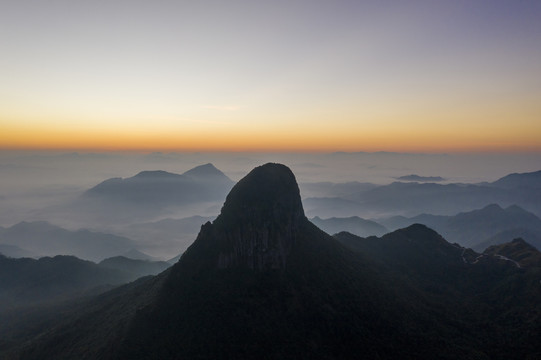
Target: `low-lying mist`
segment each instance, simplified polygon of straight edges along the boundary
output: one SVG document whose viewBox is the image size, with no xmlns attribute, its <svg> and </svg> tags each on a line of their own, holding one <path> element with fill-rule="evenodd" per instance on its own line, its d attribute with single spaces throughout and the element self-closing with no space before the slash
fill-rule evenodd
<svg viewBox="0 0 541 360">
<path fill-rule="evenodd" d="M 235 183 L 254 167 L 267 162 L 278 162 L 290 166 L 298 180 L 307 216 L 325 218 L 358 216 L 368 219 L 376 219 L 398 215 L 413 216 L 426 212 L 438 215 L 453 215 L 459 212 L 480 208 L 494 201 L 506 207 L 516 203 L 514 195 L 488 190 L 481 195 L 472 192 L 465 185 L 442 187 L 448 184 L 475 184 L 494 181 L 510 173 L 532 172 L 541 169 L 541 158 L 536 154 L 440 154 L 372 153 L 96 153 L 13 152 L 4 151 L 0 156 L 0 226 L 8 228 L 21 222 L 44 221 L 71 231 L 82 229 L 128 237 L 136 249 L 163 259 L 170 259 L 185 250 L 195 238 L 201 225 L 218 214 L 227 194 L 226 188 L 217 198 L 178 203 L 123 202 L 109 199 L 84 197 L 90 189 L 110 178 L 131 178 L 143 171 L 161 170 L 175 174 L 181 174 L 200 165 L 211 163 Z M 377 193 L 381 187 L 399 181 L 407 187 L 409 175 L 421 185 L 424 181 L 437 183 L 439 192 L 448 191 L 453 201 L 439 205 L 441 197 L 430 198 L 422 188 L 402 189 L 395 186 L 385 188 L 385 196 Z M 396 202 L 402 196 L 406 203 L 412 203 L 411 197 L 403 195 L 419 190 L 419 202 L 416 206 L 397 206 Z M 535 206 L 522 202 L 527 211 L 536 211 Z M 5 236 L 0 233 L 0 243 L 5 243 Z"/>
</svg>

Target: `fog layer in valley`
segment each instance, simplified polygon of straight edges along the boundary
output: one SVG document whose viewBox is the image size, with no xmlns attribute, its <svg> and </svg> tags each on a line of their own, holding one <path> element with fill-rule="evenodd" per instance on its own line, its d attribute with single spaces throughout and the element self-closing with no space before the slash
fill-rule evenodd
<svg viewBox="0 0 541 360">
<path fill-rule="evenodd" d="M 400 216 L 411 218 L 423 214 L 453 216 L 464 211 L 471 211 L 495 203 L 503 207 L 518 205 L 535 215 L 538 210 L 524 194 L 487 187 L 470 188 L 464 184 L 491 183 L 509 174 L 532 172 L 541 170 L 541 158 L 536 154 L 423 154 L 379 153 L 272 153 L 56 153 L 2 152 L 0 156 L 0 241 L 4 251 L 39 256 L 65 253 L 96 261 L 112 256 L 121 255 L 133 249 L 166 260 L 176 257 L 192 243 L 202 224 L 213 219 L 219 212 L 229 188 L 255 166 L 268 162 L 284 163 L 292 169 L 298 180 L 306 213 L 311 218 L 337 218 L 362 217 L 351 229 L 360 229 L 359 235 L 381 235 L 384 225 L 364 232 L 358 223 L 366 218 L 389 226 L 389 218 Z M 192 176 L 191 186 L 184 183 L 165 185 L 159 181 L 186 181 L 170 174 L 183 174 L 194 168 L 210 163 L 230 179 L 198 190 L 193 187 L 206 181 L 204 172 L 200 178 Z M 31 229 L 41 228 L 34 221 L 46 222 L 50 229 L 62 228 L 62 236 L 55 235 L 54 247 L 44 250 L 50 240 L 40 229 L 40 248 L 32 245 L 37 240 Z M 124 189 L 129 185 L 133 191 L 124 198 L 113 196 L 117 188 L 109 187 L 98 196 L 89 196 L 98 184 L 104 189 L 103 181 L 114 178 L 123 178 L 111 181 Z M 87 237 L 103 245 L 107 236 L 116 236 L 114 246 L 104 246 L 85 256 Z M 145 175 L 158 176 L 150 195 L 140 180 Z M 174 195 L 177 188 L 190 186 L 191 199 Z M 212 197 L 205 197 L 209 189 L 218 189 Z M 330 231 L 336 229 L 336 224 L 327 221 Z M 447 194 L 448 199 L 442 203 L 442 194 Z M 73 243 L 83 243 L 78 249 Z M 163 172 L 139 173 L 158 170 Z"/>
</svg>

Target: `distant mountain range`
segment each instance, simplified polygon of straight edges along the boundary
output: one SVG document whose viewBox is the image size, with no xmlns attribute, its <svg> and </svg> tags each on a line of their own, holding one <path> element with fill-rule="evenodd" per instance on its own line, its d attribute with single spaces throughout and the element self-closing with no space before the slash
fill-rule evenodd
<svg viewBox="0 0 541 360">
<path fill-rule="evenodd" d="M 234 183 L 226 175 L 209 163 L 192 169 L 180 175 L 163 171 L 143 171 L 132 177 L 124 179 L 120 178 L 113 178 L 106 180 L 85 192 L 85 198 L 98 199 L 110 202 L 123 202 L 133 206 L 137 205 L 155 207 L 177 206 L 196 202 L 215 201 L 222 201 Z"/>
<path fill-rule="evenodd" d="M 541 307 L 540 269 L 534 262 L 528 267 L 515 265 L 524 251 L 500 249 L 493 253 L 480 254 L 447 241 L 427 226 L 416 224 L 380 237 L 362 238 L 345 232 L 332 237 L 319 229 L 306 218 L 295 177 L 287 167 L 277 164 L 266 164 L 253 170 L 232 188 L 218 218 L 202 226 L 197 238 L 175 265 L 155 277 L 145 278 L 60 310 L 36 311 L 24 317 L 1 319 L 0 334 L 5 341 L 0 344 L 0 356 L 21 359 L 55 359 L 62 358 L 117 359 L 195 358 L 202 359 L 246 358 L 253 359 L 356 359 L 360 358 L 387 359 L 531 359 L 540 357 Z M 530 259 L 538 250 L 528 248 Z M 28 323 L 48 325 L 31 327 Z"/>
<path fill-rule="evenodd" d="M 70 231 L 43 221 L 22 222 L 6 229 L 0 227 L 0 253 L 14 257 L 33 257 L 61 255 L 73 255 L 83 259 L 98 261 L 108 257 L 126 255 L 135 248 L 156 253 L 165 257 L 172 257 L 184 251 L 196 236 L 202 224 L 216 216 L 191 216 L 195 214 L 217 214 L 233 182 L 225 175 L 211 164 L 205 164 L 194 168 L 180 175 L 162 171 L 143 171 L 132 177 L 124 179 L 114 178 L 104 181 L 88 190 L 75 201 L 39 210 L 30 215 L 35 218 L 48 219 L 71 227 L 82 227 L 103 228 L 115 235 L 86 230 Z M 162 219 L 166 217 L 182 217 L 182 213 L 191 215 L 183 219 Z M 135 242 L 130 239 L 133 234 Z"/>
<path fill-rule="evenodd" d="M 361 237 L 376 236 L 381 236 L 392 230 L 403 228 L 416 223 L 424 224 L 439 232 L 449 241 L 458 243 L 463 246 L 470 247 L 480 252 L 492 245 L 505 243 L 517 238 L 523 238 L 541 250 L 541 219 L 517 206 L 511 206 L 504 209 L 494 203 L 481 209 L 461 213 L 451 216 L 423 214 L 410 218 L 401 216 L 372 220 L 368 220 L 357 217 L 336 217 L 325 219 L 318 217 L 311 218 L 312 222 L 320 228 L 330 234 L 334 234 L 345 231 Z"/>
<path fill-rule="evenodd" d="M 525 173 L 515 173 L 507 175 L 492 183 L 490 185 L 498 188 L 513 189 L 521 188 L 526 189 L 541 190 L 541 169 L 540 171 Z M 536 194 L 539 195 L 539 193 Z"/>
<path fill-rule="evenodd" d="M 44 256 L 67 255 L 72 255 L 86 260 L 99 261 L 105 258 L 117 255 L 123 255 L 133 249 L 136 245 L 133 241 L 125 237 L 82 229 L 75 231 L 67 230 L 44 221 L 36 221 L 34 222 L 21 222 L 10 227 L 6 228 L 0 228 L 0 253 L 2 253 L 2 249 L 7 250 L 4 254 L 16 257 L 19 255 L 38 257 Z M 6 246 L 16 247 L 14 248 L 7 248 Z M 16 250 L 21 251 L 18 255 Z"/>
<path fill-rule="evenodd" d="M 506 191 L 493 187 L 487 186 L 456 184 L 414 183 L 395 182 L 389 185 L 382 186 L 370 191 L 353 195 L 350 199 L 358 202 L 368 209 L 382 213 L 392 212 L 390 213 L 417 214 L 421 213 L 440 214 L 450 214 L 482 207 L 492 203 L 507 203 L 512 201 L 512 196 Z"/>
<path fill-rule="evenodd" d="M 528 242 L 538 249 L 541 249 L 541 234 L 539 231 L 526 229 L 517 228 L 513 228 L 508 230 L 504 230 L 473 246 L 476 251 L 482 251 L 488 247 L 494 245 L 503 244 L 508 242 L 512 239 L 520 238 L 523 239 L 527 239 Z"/>
<path fill-rule="evenodd" d="M 449 215 L 481 208 L 491 204 L 498 204 L 505 207 L 513 205 L 517 205 L 541 217 L 541 171 L 528 173 L 511 174 L 491 183 L 467 184 L 454 183 L 448 184 L 440 184 L 431 182 L 408 182 L 395 182 L 389 185 L 373 186 L 363 185 L 362 189 L 356 190 L 350 186 L 350 192 L 343 191 L 339 194 L 332 189 L 339 184 L 332 184 L 320 183 L 318 189 L 321 193 L 307 192 L 310 196 L 305 196 L 304 201 L 308 216 L 333 217 L 339 217 L 360 216 L 366 218 L 379 218 L 390 215 L 414 216 L 424 213 L 430 214 Z"/>
<path fill-rule="evenodd" d="M 129 178 L 110 178 L 85 191 L 77 199 L 60 205 L 39 210 L 34 212 L 39 218 L 51 219 L 56 223 L 63 223 L 76 224 L 80 226 L 98 225 L 112 227 L 137 223 L 153 221 L 167 217 L 187 217 L 199 214 L 204 216 L 217 214 L 228 192 L 235 183 L 210 163 L 198 166 L 182 174 L 177 174 L 160 170 L 152 171 L 143 171 Z"/>
<path fill-rule="evenodd" d="M 391 230 L 404 227 L 416 223 L 422 223 L 434 229 L 444 236 L 449 242 L 456 242 L 463 246 L 470 247 L 478 251 L 482 251 L 487 247 L 495 244 L 508 242 L 517 237 L 523 237 L 534 246 L 541 250 L 541 220 L 535 215 L 517 206 L 510 206 L 504 209 L 498 205 L 492 204 L 481 209 L 468 212 L 463 212 L 453 216 L 449 216 L 422 214 L 411 218 L 399 217 L 377 220 Z"/>
<path fill-rule="evenodd" d="M 439 176 L 422 176 L 414 174 L 410 174 L 412 175 L 408 175 L 397 177 L 396 179 L 400 181 L 419 182 L 438 182 L 445 181 L 445 179 Z"/>
<path fill-rule="evenodd" d="M 364 237 L 371 236 L 380 236 L 388 232 L 387 228 L 385 226 L 381 225 L 374 221 L 362 219 L 362 218 L 354 216 L 355 217 L 341 218 L 336 218 L 322 219 L 318 217 L 311 218 L 310 221 L 315 224 L 315 225 L 329 234 L 333 234 L 345 231 Z"/>
</svg>

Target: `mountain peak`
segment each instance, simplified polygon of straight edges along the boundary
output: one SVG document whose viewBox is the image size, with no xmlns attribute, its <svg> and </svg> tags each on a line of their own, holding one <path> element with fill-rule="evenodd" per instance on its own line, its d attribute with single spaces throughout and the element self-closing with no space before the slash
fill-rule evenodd
<svg viewBox="0 0 541 360">
<path fill-rule="evenodd" d="M 209 248 L 214 249 L 214 257 L 211 261 L 211 266 L 223 269 L 228 268 L 247 268 L 257 270 L 284 269 L 290 252 L 295 243 L 299 230 L 303 223 L 308 221 L 304 215 L 299 189 L 295 177 L 289 168 L 280 164 L 267 163 L 254 169 L 234 186 L 227 197 L 220 215 L 212 224 L 208 223 L 203 226 L 197 239 L 182 258 L 201 258 Z"/>
<path fill-rule="evenodd" d="M 238 223 L 257 220 L 272 221 L 280 222 L 305 217 L 299 190 L 295 177 L 290 169 L 286 165 L 269 163 L 254 169 L 234 186 L 227 197 L 220 216 L 220 220 L 230 223 Z"/>
<path fill-rule="evenodd" d="M 500 211 L 504 210 L 503 209 L 499 204 L 493 203 L 484 207 L 482 210 Z"/>
<path fill-rule="evenodd" d="M 174 178 L 178 178 L 179 176 L 180 175 L 161 170 L 145 170 L 147 171 L 142 171 L 137 174 L 130 179 L 161 179 Z"/>
<path fill-rule="evenodd" d="M 209 177 L 216 177 L 225 178 L 229 179 L 223 172 L 218 169 L 211 163 L 201 165 L 197 166 L 183 173 L 184 176 L 188 176 L 193 178 L 202 179 L 209 179 Z"/>
</svg>

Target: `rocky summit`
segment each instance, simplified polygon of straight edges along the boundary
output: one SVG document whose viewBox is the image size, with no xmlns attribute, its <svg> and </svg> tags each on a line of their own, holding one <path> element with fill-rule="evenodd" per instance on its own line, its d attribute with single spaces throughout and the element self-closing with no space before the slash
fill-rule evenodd
<svg viewBox="0 0 541 360">
<path fill-rule="evenodd" d="M 284 269 L 292 247 L 295 243 L 301 223 L 307 221 L 304 215 L 298 186 L 294 176 L 290 169 L 283 165 L 270 163 L 254 169 L 234 187 L 228 196 L 222 210 L 221 214 L 214 223 L 204 229 L 202 236 L 212 233 L 217 235 L 220 249 L 217 261 L 217 268 L 244 267 L 257 270 L 274 269 Z M 208 229 L 211 225 L 215 229 Z"/>
</svg>

